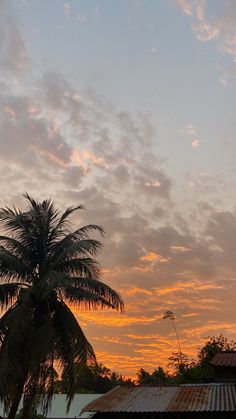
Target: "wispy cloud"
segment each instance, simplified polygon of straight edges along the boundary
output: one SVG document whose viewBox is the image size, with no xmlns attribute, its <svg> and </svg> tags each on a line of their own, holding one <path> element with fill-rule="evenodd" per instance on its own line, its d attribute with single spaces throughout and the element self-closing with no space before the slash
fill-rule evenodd
<svg viewBox="0 0 236 419">
<path fill-rule="evenodd" d="M 192 0 L 176 0 L 176 2 L 178 6 L 182 11 L 185 14 L 189 16 L 192 16 L 193 14 L 193 4 Z"/>
<path fill-rule="evenodd" d="M 176 0 L 177 6 L 181 9 L 183 13 L 189 17 L 190 21 L 190 26 L 195 34 L 198 41 L 202 43 L 207 43 L 213 41 L 217 43 L 219 52 L 223 54 L 228 54 L 232 59 L 233 63 L 236 63 L 236 30 L 235 25 L 236 9 L 234 0 L 230 0 L 222 3 L 218 13 L 213 17 L 208 17 L 207 10 L 208 0 L 197 0 L 194 2 L 190 0 Z M 225 78 L 225 69 L 219 81 L 226 87 L 228 75 Z"/>
<path fill-rule="evenodd" d="M 145 255 L 139 257 L 139 260 L 145 262 L 152 262 L 150 263 L 156 262 L 163 263 L 167 263 L 169 262 L 169 258 L 163 256 L 157 253 L 153 252 L 150 252 Z"/>
<path fill-rule="evenodd" d="M 195 126 L 191 123 L 190 123 L 186 125 L 181 129 L 180 128 L 179 133 L 184 134 L 191 136 L 192 135 L 196 135 L 196 130 Z"/>
<path fill-rule="evenodd" d="M 196 128 L 195 127 L 192 123 L 188 123 L 181 129 L 178 132 L 181 134 L 191 138 L 191 144 L 193 148 L 196 148 L 200 146 L 202 142 L 200 139 L 196 138 L 197 132 Z"/>
<path fill-rule="evenodd" d="M 65 2 L 63 6 L 64 14 L 66 20 L 69 20 L 71 8 L 70 4 L 67 2 Z"/>
<path fill-rule="evenodd" d="M 192 142 L 192 146 L 193 148 L 197 148 L 201 145 L 201 141 L 198 139 L 194 139 Z"/>
</svg>

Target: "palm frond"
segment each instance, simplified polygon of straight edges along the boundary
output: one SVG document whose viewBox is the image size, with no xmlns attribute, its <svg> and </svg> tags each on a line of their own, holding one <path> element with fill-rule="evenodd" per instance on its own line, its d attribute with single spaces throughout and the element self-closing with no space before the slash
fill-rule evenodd
<svg viewBox="0 0 236 419">
<path fill-rule="evenodd" d="M 51 288 L 49 291 L 45 291 L 45 295 L 49 294 L 53 290 L 60 290 L 65 297 L 67 299 L 71 302 L 76 302 L 80 304 L 83 302 L 85 306 L 95 308 L 103 308 L 106 306 L 117 310 L 123 313 L 124 309 L 124 303 L 120 295 L 110 287 L 101 281 L 93 278 L 85 277 L 71 277 L 64 273 L 59 273 L 51 270 L 47 284 L 51 283 Z M 88 304 L 86 304 L 86 297 L 88 300 Z"/>
<path fill-rule="evenodd" d="M 95 354 L 90 344 L 86 338 L 76 319 L 71 311 L 66 304 L 57 300 L 51 303 L 51 306 L 54 310 L 54 319 L 53 317 L 55 331 L 57 338 L 57 343 L 56 347 L 57 351 L 57 356 L 61 366 L 62 374 L 65 374 L 69 379 L 67 397 L 68 395 L 68 408 L 72 400 L 75 390 L 75 363 L 82 365 L 86 365 L 89 363 L 94 364 L 96 360 Z"/>
<path fill-rule="evenodd" d="M 79 240 L 75 241 L 71 244 L 65 247 L 59 252 L 57 257 L 54 257 L 54 260 L 51 260 L 52 265 L 57 266 L 57 264 L 63 263 L 63 261 L 66 261 L 76 256 L 93 256 L 93 257 L 97 255 L 102 245 L 103 244 L 99 241 L 94 239 L 82 239 L 84 240 Z"/>
<path fill-rule="evenodd" d="M 52 398 L 55 391 L 55 383 L 58 378 L 58 374 L 53 366 L 53 364 L 49 356 L 45 361 L 45 362 L 40 364 L 37 369 L 36 369 L 29 374 L 26 382 L 24 388 L 24 399 L 23 403 L 22 416 L 25 417 L 32 409 L 32 407 L 37 407 L 40 405 L 43 416 L 47 416 L 48 409 L 50 408 Z"/>
<path fill-rule="evenodd" d="M 0 241 L 2 245 L 6 251 L 21 259 L 30 269 L 31 263 L 31 252 L 29 248 L 18 240 L 12 237 L 1 235 L 0 236 Z"/>
<path fill-rule="evenodd" d="M 78 206 L 73 206 L 69 207 L 64 211 L 59 220 L 57 224 L 57 228 L 60 229 L 68 222 L 68 218 L 76 211 L 81 209 L 85 209 L 83 205 L 76 205 Z"/>
<path fill-rule="evenodd" d="M 82 305 L 90 309 L 91 308 L 95 309 L 108 307 L 123 312 L 124 308 L 124 304 L 122 299 L 119 294 L 110 287 L 102 282 L 93 278 L 83 277 L 71 277 L 63 272 L 50 271 L 44 278 L 44 279 L 34 285 L 31 289 L 31 294 L 35 296 L 36 301 L 44 301 L 57 293 L 60 298 L 62 296 L 66 299 L 79 305 Z"/>
<path fill-rule="evenodd" d="M 74 304 L 79 307 L 83 307 L 89 310 L 93 309 L 92 310 L 108 308 L 117 309 L 117 305 L 116 307 L 112 302 L 105 298 L 99 295 L 86 290 L 67 286 L 69 287 L 61 288 L 61 295 L 62 293 L 64 299 L 71 303 L 75 303 Z"/>
<path fill-rule="evenodd" d="M 78 241 L 70 246 L 69 246 L 64 249 L 63 254 L 64 258 L 66 259 L 70 258 L 75 255 L 87 255 L 96 256 L 101 248 L 102 244 L 100 241 L 93 239 L 84 239 Z"/>
<path fill-rule="evenodd" d="M 0 246 L 0 276 L 5 276 L 8 281 L 10 281 L 14 278 L 15 279 L 23 279 L 27 280 L 28 277 L 29 279 L 30 273 L 28 267 L 22 260 L 13 254 L 4 249 L 3 245 L 1 248 Z"/>
<path fill-rule="evenodd" d="M 7 312 L 0 320 L 0 366 L 1 364 L 0 373 L 0 396 L 9 393 L 9 389 L 12 385 L 16 385 L 24 379 L 24 349 L 31 326 L 32 328 L 31 319 L 31 310 L 29 305 L 25 304 L 15 304 L 12 309 Z"/>
<path fill-rule="evenodd" d="M 23 196 L 25 198 L 29 201 L 30 205 L 32 208 L 36 208 L 38 205 L 38 204 L 28 193 L 24 193 Z"/>
<path fill-rule="evenodd" d="M 99 263 L 94 259 L 89 257 L 83 258 L 79 257 L 81 258 L 76 258 L 67 260 L 57 264 L 57 271 L 61 272 L 65 272 L 67 274 L 71 276 L 78 276 L 90 278 L 94 278 L 98 279 L 101 275 L 101 272 Z"/>
<path fill-rule="evenodd" d="M 0 284 L 0 310 L 7 309 L 10 304 L 11 306 L 16 299 L 19 294 L 20 289 L 21 291 L 22 286 L 28 286 L 28 284 L 16 283 L 3 283 L 5 284 Z"/>
<path fill-rule="evenodd" d="M 66 209 L 62 215 L 58 218 L 57 218 L 55 226 L 53 228 L 50 233 L 49 238 L 50 243 L 56 243 L 63 236 L 65 236 L 69 222 L 68 218 L 76 211 L 80 209 L 84 209 L 84 205 L 80 205 L 76 206 L 73 206 Z"/>
<path fill-rule="evenodd" d="M 69 286 L 76 289 L 90 292 L 98 297 L 102 298 L 102 299 L 108 303 L 106 305 L 111 307 L 121 312 L 125 311 L 124 310 L 124 303 L 120 295 L 110 287 L 101 281 L 95 279 L 79 277 L 74 277 L 70 279 Z"/>
<path fill-rule="evenodd" d="M 19 210 L 17 210 L 14 206 L 13 209 L 6 207 L 4 208 L 0 208 L 0 222 L 1 222 L 4 229 L 8 231 L 13 232 L 18 230 L 21 229 L 21 219 L 24 214 Z"/>
<path fill-rule="evenodd" d="M 54 252 L 52 252 L 52 257 L 56 258 L 58 254 L 59 254 L 64 251 L 63 250 L 72 245 L 80 240 L 89 239 L 89 233 L 93 231 L 98 233 L 102 236 L 105 234 L 104 229 L 100 226 L 92 224 L 91 224 L 81 227 L 73 232 L 72 233 L 64 234 L 62 239 L 60 241 L 56 241 L 54 248 Z"/>
</svg>

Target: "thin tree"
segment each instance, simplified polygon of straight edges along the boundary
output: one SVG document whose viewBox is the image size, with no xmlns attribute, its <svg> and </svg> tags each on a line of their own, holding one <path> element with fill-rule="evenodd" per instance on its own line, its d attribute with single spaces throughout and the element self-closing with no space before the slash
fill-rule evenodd
<svg viewBox="0 0 236 419">
<path fill-rule="evenodd" d="M 45 415 L 53 394 L 57 375 L 55 364 L 59 365 L 61 373 L 68 377 L 67 384 L 68 409 L 75 391 L 76 377 L 76 365 L 94 364 L 96 360 L 94 352 L 68 305 L 69 302 L 78 307 L 83 306 L 89 309 L 105 308 L 106 307 L 123 311 L 123 301 L 116 292 L 100 280 L 100 267 L 95 258 L 101 247 L 101 242 L 89 237 L 91 232 L 98 232 L 103 236 L 104 230 L 99 226 L 90 224 L 70 232 L 69 220 L 73 213 L 82 208 L 82 206 L 69 207 L 61 214 L 50 199 L 39 202 L 25 194 L 28 206 L 25 212 L 14 208 L 0 208 L 0 227 L 4 233 L 0 237 L 0 307 L 4 312 L 0 320 L 0 397 L 9 413 L 8 419 L 14 419 L 23 393 L 24 394 L 23 417 L 27 419 L 38 394 L 44 394 L 42 402 Z"/>
<path fill-rule="evenodd" d="M 176 317 L 175 316 L 173 312 L 169 310 L 167 310 L 163 316 L 163 319 L 170 319 L 172 323 L 176 337 L 179 353 L 180 362 L 178 363 L 181 365 L 183 360 L 182 353 L 181 344 L 180 346 L 180 341 L 177 330 L 175 322 Z"/>
</svg>

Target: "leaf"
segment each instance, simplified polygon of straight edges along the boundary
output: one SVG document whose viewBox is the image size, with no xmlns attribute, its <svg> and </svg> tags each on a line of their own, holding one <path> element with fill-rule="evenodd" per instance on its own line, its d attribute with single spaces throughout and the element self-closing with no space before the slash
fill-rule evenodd
<svg viewBox="0 0 236 419">
<path fill-rule="evenodd" d="M 4 284 L 0 284 L 0 308 L 1 310 L 5 308 L 6 309 L 11 303 L 11 306 L 16 299 L 22 286 L 22 285 L 27 286 L 27 284 L 15 283 L 6 283 Z"/>
<path fill-rule="evenodd" d="M 62 371 L 62 374 L 69 375 L 69 383 L 67 396 L 68 398 L 68 409 L 73 398 L 75 389 L 75 364 L 87 365 L 89 363 L 96 363 L 96 357 L 91 345 L 87 340 L 75 317 L 69 308 L 61 301 L 56 300 L 52 305 L 55 311 L 54 319 L 55 331 L 57 335 L 57 351 Z"/>
</svg>

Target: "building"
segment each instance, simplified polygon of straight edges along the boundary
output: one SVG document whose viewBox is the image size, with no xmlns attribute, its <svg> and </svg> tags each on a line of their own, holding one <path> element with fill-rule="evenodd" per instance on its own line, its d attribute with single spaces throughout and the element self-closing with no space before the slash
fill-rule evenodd
<svg viewBox="0 0 236 419">
<path fill-rule="evenodd" d="M 117 387 L 88 404 L 82 411 L 94 413 L 93 419 L 187 419 L 231 419 L 236 418 L 236 385 L 232 384 L 198 384 L 184 385 L 177 387 L 137 387 L 131 388 L 121 387 Z"/>
<path fill-rule="evenodd" d="M 213 367 L 215 376 L 217 381 L 224 382 L 232 382 L 236 383 L 236 352 L 234 351 L 221 351 L 223 352 L 218 352 L 213 358 L 211 362 L 211 363 Z"/>
<path fill-rule="evenodd" d="M 48 412 L 47 419 L 62 419 L 89 418 L 92 416 L 89 412 L 84 414 L 80 415 L 82 409 L 89 403 L 102 395 L 100 394 L 76 394 L 71 404 L 69 412 L 66 411 L 67 403 L 67 398 L 65 394 L 55 394 L 52 400 L 51 407 Z M 0 415 L 5 419 L 3 406 L 0 405 Z M 22 406 L 22 401 L 21 400 L 19 411 Z M 39 408 L 37 413 L 41 413 L 40 408 Z"/>
</svg>

